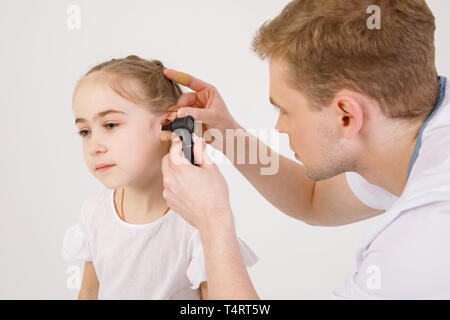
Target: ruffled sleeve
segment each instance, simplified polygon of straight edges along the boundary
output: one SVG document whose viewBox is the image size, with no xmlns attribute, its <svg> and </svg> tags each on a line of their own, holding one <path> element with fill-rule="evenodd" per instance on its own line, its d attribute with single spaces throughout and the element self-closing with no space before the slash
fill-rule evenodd
<svg viewBox="0 0 450 320">
<path fill-rule="evenodd" d="M 91 252 L 87 226 L 85 214 L 85 205 L 83 205 L 80 216 L 80 220 L 74 225 L 66 230 L 63 241 L 62 252 L 62 257 L 66 260 L 88 261 L 92 261 L 92 257 Z"/>
<path fill-rule="evenodd" d="M 189 245 L 189 250 L 191 254 L 191 259 L 187 269 L 186 274 L 188 278 L 192 284 L 191 289 L 197 289 L 203 281 L 207 281 L 205 259 L 202 245 L 200 237 L 198 230 L 196 230 L 190 240 Z M 247 267 L 252 267 L 259 259 L 256 255 L 251 249 L 243 240 L 238 237 L 238 241 L 241 253 L 243 257 L 245 263 Z"/>
</svg>

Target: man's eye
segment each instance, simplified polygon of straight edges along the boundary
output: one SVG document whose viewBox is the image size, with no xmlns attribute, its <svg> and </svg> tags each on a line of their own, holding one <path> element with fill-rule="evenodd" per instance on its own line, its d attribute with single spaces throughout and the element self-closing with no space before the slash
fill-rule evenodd
<svg viewBox="0 0 450 320">
<path fill-rule="evenodd" d="M 278 113 L 282 115 L 286 115 L 287 113 L 282 109 L 278 107 L 274 106 L 273 107 L 276 113 Z"/>
</svg>

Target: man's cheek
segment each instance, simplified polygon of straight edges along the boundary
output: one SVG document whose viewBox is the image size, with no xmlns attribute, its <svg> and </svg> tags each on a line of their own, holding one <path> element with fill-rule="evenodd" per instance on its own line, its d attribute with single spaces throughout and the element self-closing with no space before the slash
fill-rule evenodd
<svg viewBox="0 0 450 320">
<path fill-rule="evenodd" d="M 300 134 L 296 131 L 298 130 L 292 130 L 290 136 L 290 144 L 291 148 L 295 151 L 298 151 L 299 143 L 300 138 L 296 135 Z"/>
</svg>

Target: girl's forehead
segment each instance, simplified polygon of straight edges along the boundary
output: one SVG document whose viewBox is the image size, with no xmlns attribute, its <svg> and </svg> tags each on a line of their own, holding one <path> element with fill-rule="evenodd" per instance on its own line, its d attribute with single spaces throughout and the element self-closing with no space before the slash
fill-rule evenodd
<svg viewBox="0 0 450 320">
<path fill-rule="evenodd" d="M 116 93 L 111 89 L 107 89 L 110 90 L 108 94 L 95 92 L 87 93 L 86 96 L 74 100 L 73 108 L 75 119 L 75 123 L 82 123 L 93 122 L 104 117 L 109 114 L 128 120 L 134 120 L 138 122 L 156 118 L 157 116 L 151 113 L 148 108 L 136 104 L 127 100 Z M 82 95 L 85 93 L 81 92 L 79 93 Z"/>
<path fill-rule="evenodd" d="M 110 109 L 117 109 L 126 113 L 128 117 L 155 118 L 156 116 L 151 112 L 149 107 L 127 99 L 114 90 L 112 81 L 116 80 L 113 76 L 101 74 L 103 72 L 96 72 L 90 74 L 81 80 L 78 85 L 74 94 L 72 107 L 76 118 L 88 118 L 92 119 L 97 114 Z M 122 79 L 134 90 L 138 87 L 133 81 Z"/>
<path fill-rule="evenodd" d="M 95 81 L 81 83 L 74 94 L 72 107 L 75 112 L 88 114 L 102 111 L 107 108 L 119 108 L 130 113 L 138 112 L 138 106 L 134 103 L 122 97 L 109 86 L 108 83 Z"/>
</svg>

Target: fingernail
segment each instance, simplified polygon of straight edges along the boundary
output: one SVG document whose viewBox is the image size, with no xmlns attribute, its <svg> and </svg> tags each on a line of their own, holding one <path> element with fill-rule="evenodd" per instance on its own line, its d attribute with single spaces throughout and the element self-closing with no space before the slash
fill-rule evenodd
<svg viewBox="0 0 450 320">
<path fill-rule="evenodd" d="M 180 108 L 177 112 L 177 117 L 183 117 L 184 115 L 183 114 L 183 110 L 181 109 Z"/>
</svg>

